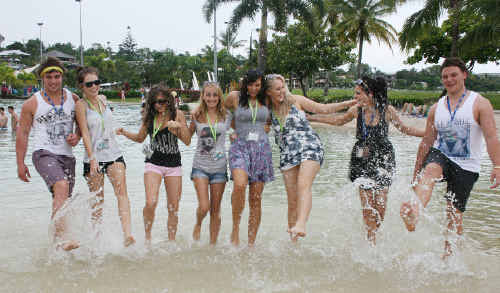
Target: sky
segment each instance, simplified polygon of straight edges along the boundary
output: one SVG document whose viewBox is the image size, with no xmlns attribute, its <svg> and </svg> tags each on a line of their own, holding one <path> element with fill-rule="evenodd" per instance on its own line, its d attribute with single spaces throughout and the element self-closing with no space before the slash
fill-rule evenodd
<svg viewBox="0 0 500 293">
<path fill-rule="evenodd" d="M 83 44 L 86 49 L 94 43 L 100 43 L 105 47 L 108 42 L 115 51 L 126 36 L 128 26 L 130 26 L 132 35 L 140 47 L 146 47 L 157 50 L 173 49 L 178 53 L 187 51 L 196 55 L 207 45 L 213 46 L 213 23 L 207 23 L 202 14 L 202 7 L 206 0 L 134 0 L 81 0 L 82 18 Z M 60 42 L 70 42 L 76 46 L 80 45 L 80 3 L 73 0 L 2 0 L 2 13 L 0 19 L 0 32 L 5 38 L 2 47 L 17 41 L 25 41 L 39 38 L 40 28 L 37 23 L 42 22 L 42 40 L 45 45 Z M 374 39 L 370 45 L 365 43 L 362 62 L 386 73 L 393 73 L 399 70 L 413 68 L 420 69 L 431 65 L 422 63 L 413 65 L 403 64 L 407 57 L 405 52 L 402 52 L 397 44 L 393 44 L 392 50 L 384 44 L 380 44 Z M 423 0 L 414 0 L 398 8 L 397 13 L 383 18 L 400 31 L 405 19 L 414 12 L 422 8 Z M 248 54 L 248 46 L 250 35 L 257 37 L 255 29 L 260 26 L 260 17 L 256 16 L 256 21 L 243 21 L 237 39 L 246 40 L 245 47 L 234 52 L 244 55 Z M 217 35 L 224 31 L 235 4 L 226 4 L 217 11 Z M 474 73 L 487 73 L 500 72 L 500 66 L 493 63 L 483 65 L 479 64 L 474 67 Z"/>
</svg>

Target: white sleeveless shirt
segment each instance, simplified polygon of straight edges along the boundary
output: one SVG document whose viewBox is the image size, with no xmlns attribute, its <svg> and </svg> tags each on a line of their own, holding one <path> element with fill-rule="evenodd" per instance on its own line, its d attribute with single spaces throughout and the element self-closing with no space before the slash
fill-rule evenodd
<svg viewBox="0 0 500 293">
<path fill-rule="evenodd" d="M 469 95 L 463 104 L 456 111 L 453 121 L 451 120 L 452 116 L 448 108 L 447 100 L 446 96 L 440 98 L 436 108 L 434 124 L 438 132 L 437 139 L 434 144 L 434 148 L 437 148 L 451 160 L 460 166 L 462 169 L 477 173 L 480 171 L 480 161 L 482 152 L 484 145 L 484 138 L 482 130 L 474 118 L 473 111 L 473 107 L 478 95 L 476 92 L 468 91 Z"/>
<path fill-rule="evenodd" d="M 73 132 L 74 121 L 75 117 L 75 103 L 72 94 L 69 90 L 64 89 L 65 94 L 63 106 L 61 110 L 61 105 L 55 105 L 55 107 L 44 100 L 41 94 L 42 91 L 35 93 L 37 104 L 37 109 L 34 117 L 32 126 L 34 133 L 34 150 L 47 150 L 57 155 L 64 155 L 73 157 L 72 148 L 66 141 L 66 137 Z"/>
<path fill-rule="evenodd" d="M 102 115 L 97 112 L 90 107 L 87 102 L 85 102 L 87 106 L 86 113 L 87 125 L 89 132 L 93 154 L 98 162 L 111 162 L 123 155 L 116 140 L 113 127 L 113 123 L 112 112 L 105 102 L 101 100 L 101 102 L 105 105 L 105 109 Z M 84 152 L 84 162 L 88 163 L 89 160 L 87 152 Z"/>
</svg>

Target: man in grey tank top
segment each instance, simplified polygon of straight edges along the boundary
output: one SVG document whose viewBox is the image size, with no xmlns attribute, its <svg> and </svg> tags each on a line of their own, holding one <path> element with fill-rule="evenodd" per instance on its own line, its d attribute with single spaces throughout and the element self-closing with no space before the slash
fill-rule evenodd
<svg viewBox="0 0 500 293">
<path fill-rule="evenodd" d="M 63 217 L 56 216 L 57 211 L 62 207 L 71 194 L 75 179 L 75 159 L 70 149 L 79 143 L 80 135 L 72 132 L 74 121 L 74 106 L 79 97 L 63 88 L 63 79 L 64 69 L 59 59 L 49 57 L 38 69 L 38 73 L 43 82 L 44 88 L 29 98 L 22 107 L 16 141 L 16 154 L 18 177 L 25 182 L 29 182 L 30 172 L 24 161 L 27 150 L 28 140 L 32 127 L 35 131 L 34 140 L 33 164 L 52 194 L 52 217 L 54 221 L 55 231 L 54 240 L 57 248 L 61 248 L 65 250 L 72 250 L 79 246 L 78 242 L 66 238 L 65 231 L 65 225 Z M 57 138 L 53 135 L 57 129 Z"/>
<path fill-rule="evenodd" d="M 401 206 L 400 214 L 408 231 L 414 231 L 422 208 L 425 208 L 430 200 L 435 183 L 442 180 L 447 182 L 447 208 L 448 230 L 453 231 L 460 236 L 463 232 L 462 220 L 468 198 L 473 187 L 479 176 L 481 145 L 484 138 L 493 166 L 490 177 L 491 189 L 498 187 L 500 183 L 500 142 L 497 136 L 496 126 L 493 109 L 489 100 L 465 88 L 465 81 L 467 77 L 467 71 L 464 62 L 458 58 L 447 58 L 441 66 L 441 77 L 443 85 L 447 92 L 447 96 L 441 98 L 439 102 L 432 106 L 428 115 L 425 135 L 419 146 L 414 172 L 413 181 L 418 180 L 414 188 L 418 199 L 412 201 L 404 202 Z M 438 141 L 454 146 L 459 145 L 463 150 L 448 152 L 446 147 L 438 147 L 443 143 L 434 143 Z M 447 257 L 453 253 L 452 244 L 445 238 L 445 249 L 443 258 Z M 474 101 L 472 106 L 466 102 Z M 468 156 L 462 156 L 465 152 Z M 467 134 L 463 135 L 464 130 Z"/>
</svg>

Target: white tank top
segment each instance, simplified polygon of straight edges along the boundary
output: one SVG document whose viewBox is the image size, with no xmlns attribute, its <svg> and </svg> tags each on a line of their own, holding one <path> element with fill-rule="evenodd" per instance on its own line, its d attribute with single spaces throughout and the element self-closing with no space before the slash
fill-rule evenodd
<svg viewBox="0 0 500 293">
<path fill-rule="evenodd" d="M 60 105 L 55 105 L 55 107 L 44 100 L 41 94 L 42 90 L 34 94 L 37 101 L 37 109 L 33 119 L 34 141 L 34 150 L 38 150 L 42 149 L 47 150 L 55 154 L 60 155 L 73 156 L 72 152 L 72 148 L 66 141 L 66 137 L 73 132 L 75 113 L 75 103 L 72 94 L 69 90 L 64 89 L 65 93 L 64 102 L 62 110 Z"/>
<path fill-rule="evenodd" d="M 86 116 L 87 120 L 87 125 L 89 132 L 93 154 L 98 162 L 109 162 L 114 161 L 122 155 L 121 151 L 115 137 L 113 123 L 112 112 L 105 102 L 101 100 L 105 106 L 105 109 L 102 116 L 87 104 Z M 88 163 L 89 160 L 87 152 L 84 152 L 84 162 Z"/>
<path fill-rule="evenodd" d="M 434 144 L 434 148 L 438 149 L 449 158 L 463 169 L 473 172 L 479 173 L 480 169 L 480 161 L 484 143 L 484 138 L 482 130 L 474 118 L 473 111 L 474 103 L 478 95 L 476 92 L 468 91 L 469 95 L 466 99 L 462 106 L 458 108 L 452 121 L 452 115 L 449 110 L 446 96 L 440 98 L 436 109 L 434 124 L 438 132 L 437 139 Z"/>
</svg>

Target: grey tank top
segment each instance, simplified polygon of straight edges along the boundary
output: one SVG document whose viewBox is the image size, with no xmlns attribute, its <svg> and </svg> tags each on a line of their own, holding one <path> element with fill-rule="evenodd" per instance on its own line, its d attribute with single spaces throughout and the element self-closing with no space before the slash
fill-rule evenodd
<svg viewBox="0 0 500 293">
<path fill-rule="evenodd" d="M 252 112 L 250 107 L 243 108 L 238 105 L 234 113 L 235 125 L 235 129 L 238 139 L 251 140 L 255 140 L 251 138 L 255 138 L 258 134 L 258 140 L 268 140 L 268 136 L 264 129 L 265 126 L 270 116 L 270 112 L 266 106 L 259 105 L 258 108 L 256 118 L 254 124 L 253 121 Z"/>
<path fill-rule="evenodd" d="M 225 147 L 227 130 L 231 127 L 232 115 L 229 111 L 226 114 L 226 121 L 219 121 L 215 124 L 216 136 L 215 140 L 208 123 L 200 123 L 195 120 L 193 120 L 196 126 L 196 133 L 198 138 L 195 153 L 193 160 L 193 168 L 199 169 L 209 173 L 225 173 L 227 170 L 226 145 Z"/>
</svg>

